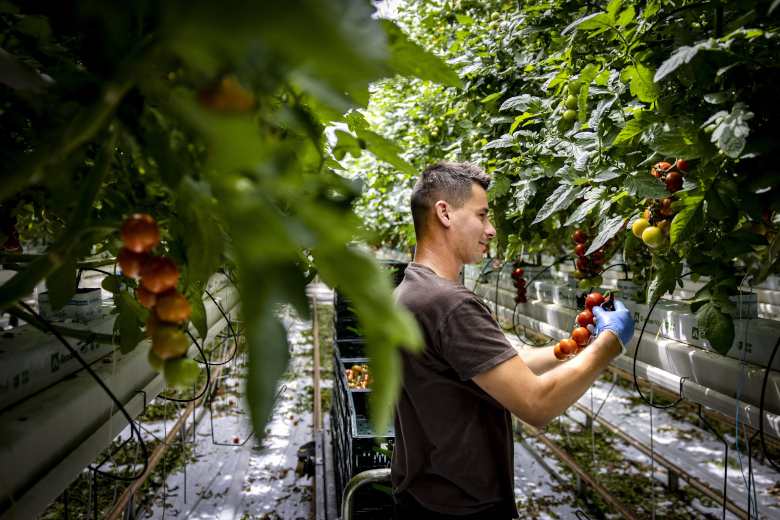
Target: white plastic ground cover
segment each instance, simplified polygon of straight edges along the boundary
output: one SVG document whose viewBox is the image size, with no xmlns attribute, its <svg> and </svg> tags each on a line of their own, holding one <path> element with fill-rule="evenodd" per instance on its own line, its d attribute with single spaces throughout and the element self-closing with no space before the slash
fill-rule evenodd
<svg viewBox="0 0 780 520">
<path fill-rule="evenodd" d="M 127 423 L 110 399 L 89 374 L 83 370 L 4 410 L 0 417 L 0 465 L 7 489 L 14 494 L 19 518 L 34 517 L 105 448 L 111 438 L 91 443 L 93 434 L 114 418 L 120 418 L 121 425 Z M 92 368 L 123 404 L 140 397 L 137 392 L 145 389 L 148 402 L 164 387 L 162 375 L 154 372 L 148 363 L 147 356 L 150 343 L 148 339 L 127 355 L 115 352 L 92 364 Z M 205 303 L 210 328 L 205 344 L 212 343 L 217 335 L 224 331 L 226 323 L 220 311 L 209 298 Z M 214 296 L 232 320 L 237 314 L 238 292 L 232 287 L 217 292 Z M 12 513 L 7 492 L 0 495 L 0 520 L 11 518 Z M 192 358 L 199 352 L 193 344 L 186 355 Z M 68 457 L 78 450 L 79 457 Z M 22 515 L 20 511 L 32 511 L 29 515 Z M 151 385 L 158 378 L 161 384 Z M 60 488 L 53 482 L 64 483 Z M 194 327 L 191 332 L 197 337 Z"/>
<path fill-rule="evenodd" d="M 653 442 L 654 451 L 718 492 L 722 492 L 725 454 L 723 444 L 712 432 L 694 424 L 678 420 L 665 411 L 653 409 Z M 636 393 L 607 381 L 600 380 L 579 400 L 580 404 L 594 412 L 598 411 L 605 399 L 607 400 L 599 415 L 646 446 L 650 448 L 650 407 L 645 404 L 636 405 L 632 400 Z M 780 519 L 780 496 L 776 495 L 777 471 L 755 457 L 760 448 L 757 442 L 752 447 L 752 465 L 756 486 L 758 511 L 762 518 Z M 728 499 L 747 511 L 748 497 L 745 481 L 748 475 L 747 441 L 740 430 L 739 454 L 733 448 L 736 439 L 733 432 L 725 434 L 726 441 L 730 443 L 727 493 Z M 650 464 L 650 459 L 638 450 L 620 442 L 620 449 L 627 458 Z M 566 414 L 581 424 L 585 424 L 585 414 L 572 407 Z M 656 463 L 654 476 L 660 483 L 667 482 L 667 471 Z M 721 518 L 720 509 L 716 504 L 709 513 Z M 598 472 L 602 474 L 609 470 L 601 465 Z M 650 399 L 650 389 L 644 389 L 643 393 Z M 739 469 L 740 457 L 744 473 Z"/>
</svg>

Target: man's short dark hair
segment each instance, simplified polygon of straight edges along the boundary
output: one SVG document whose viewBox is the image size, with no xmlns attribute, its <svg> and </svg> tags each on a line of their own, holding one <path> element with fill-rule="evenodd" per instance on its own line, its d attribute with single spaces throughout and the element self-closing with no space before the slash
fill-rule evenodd
<svg viewBox="0 0 780 520">
<path fill-rule="evenodd" d="M 472 195 L 472 185 L 476 184 L 487 190 L 492 178 L 478 166 L 468 162 L 460 162 L 441 161 L 430 166 L 423 171 L 420 178 L 414 186 L 411 197 L 411 209 L 415 230 L 418 240 L 425 234 L 434 205 L 440 200 L 444 200 L 455 209 L 461 208 Z"/>
</svg>

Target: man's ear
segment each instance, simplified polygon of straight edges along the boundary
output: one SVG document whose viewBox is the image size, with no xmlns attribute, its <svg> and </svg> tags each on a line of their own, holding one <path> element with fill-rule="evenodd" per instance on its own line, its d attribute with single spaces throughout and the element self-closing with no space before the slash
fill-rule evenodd
<svg viewBox="0 0 780 520">
<path fill-rule="evenodd" d="M 441 200 L 436 203 L 434 207 L 435 213 L 437 219 L 445 228 L 449 228 L 451 224 L 451 208 L 445 200 Z"/>
</svg>

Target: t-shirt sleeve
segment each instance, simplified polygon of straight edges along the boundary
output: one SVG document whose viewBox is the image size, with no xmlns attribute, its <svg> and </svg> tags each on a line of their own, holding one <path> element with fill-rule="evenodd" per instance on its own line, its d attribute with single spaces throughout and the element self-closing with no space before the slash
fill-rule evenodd
<svg viewBox="0 0 780 520">
<path fill-rule="evenodd" d="M 444 320 L 437 333 L 441 355 L 453 368 L 463 382 L 492 368 L 517 354 L 484 304 L 475 298 L 468 298 L 457 306 Z"/>
</svg>

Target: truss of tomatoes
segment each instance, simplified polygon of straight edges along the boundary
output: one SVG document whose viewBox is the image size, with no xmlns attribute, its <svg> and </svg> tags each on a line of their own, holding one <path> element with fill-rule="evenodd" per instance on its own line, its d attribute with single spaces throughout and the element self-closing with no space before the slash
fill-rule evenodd
<svg viewBox="0 0 780 520">
<path fill-rule="evenodd" d="M 141 279 L 135 291 L 136 298 L 143 307 L 152 310 L 146 322 L 146 334 L 152 341 L 152 346 L 149 352 L 149 362 L 154 369 L 165 374 L 166 380 L 170 385 L 182 387 L 192 385 L 198 377 L 200 369 L 195 361 L 183 357 L 190 346 L 187 337 L 180 325 L 190 317 L 191 305 L 187 298 L 175 288 L 179 278 L 179 268 L 172 259 L 164 256 L 155 256 L 150 253 L 160 242 L 160 230 L 154 218 L 147 214 L 133 214 L 125 219 L 120 229 L 120 233 L 124 246 L 118 253 L 117 261 L 123 274 L 131 278 Z"/>
<path fill-rule="evenodd" d="M 510 274 L 511 277 L 514 281 L 514 286 L 517 290 L 517 295 L 515 299 L 515 304 L 523 303 L 527 303 L 527 291 L 526 282 L 524 278 L 524 273 L 522 268 L 518 267 Z"/>
<path fill-rule="evenodd" d="M 596 306 L 604 306 L 605 302 L 609 304 L 612 299 L 608 291 L 605 296 L 599 293 L 593 292 L 586 297 L 585 304 L 585 309 L 577 316 L 575 327 L 570 338 L 564 338 L 554 346 L 554 355 L 559 360 L 571 359 L 588 346 L 594 336 L 595 331 L 594 316 L 592 309 Z"/>
<path fill-rule="evenodd" d="M 673 196 L 657 200 L 646 199 L 649 204 L 644 213 L 644 218 L 637 219 L 632 226 L 632 232 L 648 246 L 654 249 L 659 247 L 670 240 L 671 224 L 677 212 L 670 205 L 678 199 Z M 664 181 L 667 189 L 672 195 L 683 188 L 683 175 L 689 173 L 689 161 L 677 158 L 675 166 L 665 161 L 656 163 L 651 169 L 651 174 Z"/>
<path fill-rule="evenodd" d="M 345 370 L 346 376 L 347 376 L 348 388 L 353 389 L 365 389 L 370 388 L 373 381 L 372 375 L 369 367 L 365 364 L 354 364 L 352 367 Z"/>
<path fill-rule="evenodd" d="M 605 258 L 603 247 L 586 256 L 586 253 L 590 245 L 590 239 L 583 229 L 578 229 L 573 233 L 572 238 L 576 245 L 574 249 L 576 257 L 576 268 L 572 276 L 578 281 L 580 289 L 586 291 L 599 286 L 603 283 L 603 279 L 600 273 L 603 271 L 603 265 Z"/>
</svg>

